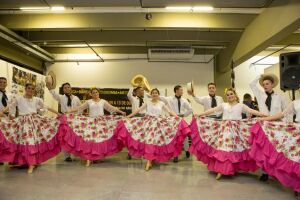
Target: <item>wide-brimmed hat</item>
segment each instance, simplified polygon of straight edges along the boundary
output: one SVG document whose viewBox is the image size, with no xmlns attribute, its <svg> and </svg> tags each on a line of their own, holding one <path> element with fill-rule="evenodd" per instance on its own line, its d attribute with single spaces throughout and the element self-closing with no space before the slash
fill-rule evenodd
<svg viewBox="0 0 300 200">
<path fill-rule="evenodd" d="M 55 89 L 56 87 L 56 76 L 54 72 L 52 71 L 50 71 L 47 75 L 45 79 L 46 84 L 49 88 L 50 89 Z"/>
<path fill-rule="evenodd" d="M 190 92 L 194 92 L 194 81 L 190 81 L 192 82 L 187 83 L 187 91 Z"/>
<path fill-rule="evenodd" d="M 279 81 L 278 77 L 274 74 L 270 73 L 265 73 L 267 74 L 262 74 L 259 80 L 259 83 L 262 87 L 263 85 L 263 81 L 266 80 L 271 80 L 273 83 L 274 87 L 276 87 L 278 85 Z"/>
<path fill-rule="evenodd" d="M 135 76 L 134 76 L 131 81 L 132 86 L 137 87 L 142 87 L 147 91 L 149 92 L 151 89 L 150 85 L 146 77 L 140 74 L 139 74 Z"/>
</svg>

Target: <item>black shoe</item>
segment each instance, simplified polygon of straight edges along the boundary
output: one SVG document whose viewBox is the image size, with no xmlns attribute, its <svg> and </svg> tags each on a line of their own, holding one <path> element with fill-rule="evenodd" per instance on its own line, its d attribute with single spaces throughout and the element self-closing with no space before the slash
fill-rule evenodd
<svg viewBox="0 0 300 200">
<path fill-rule="evenodd" d="M 262 174 L 259 180 L 263 182 L 264 182 L 268 181 L 269 177 L 268 174 Z"/>
<path fill-rule="evenodd" d="M 178 163 L 178 157 L 174 157 L 173 161 L 174 163 Z"/>
<path fill-rule="evenodd" d="M 67 162 L 72 162 L 72 158 L 71 157 L 67 157 L 67 159 L 66 157 L 64 161 Z"/>
<path fill-rule="evenodd" d="M 294 192 L 296 199 L 300 199 L 300 192 L 295 192 L 297 191 Z"/>
<path fill-rule="evenodd" d="M 190 152 L 188 151 L 184 152 L 186 153 L 186 158 L 189 159 L 190 157 Z"/>
<path fill-rule="evenodd" d="M 127 160 L 131 160 L 132 158 L 130 154 L 127 155 Z"/>
<path fill-rule="evenodd" d="M 4 163 L 0 162 L 0 165 L 4 165 Z"/>
</svg>

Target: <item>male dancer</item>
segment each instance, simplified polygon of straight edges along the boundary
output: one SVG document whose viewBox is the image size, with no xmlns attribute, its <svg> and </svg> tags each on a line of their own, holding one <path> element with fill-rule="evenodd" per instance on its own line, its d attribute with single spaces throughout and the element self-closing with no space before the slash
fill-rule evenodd
<svg viewBox="0 0 300 200">
<path fill-rule="evenodd" d="M 254 95 L 257 99 L 259 110 L 260 112 L 272 115 L 282 112 L 287 108 L 288 104 L 287 100 L 282 96 L 276 92 L 275 93 L 274 89 L 278 83 L 278 79 L 275 75 L 271 74 L 264 74 L 258 76 L 250 83 L 250 87 L 253 91 Z M 268 175 L 264 173 L 263 173 L 259 180 L 264 182 L 268 180 Z M 257 85 L 258 80 L 260 84 L 264 91 L 260 90 L 257 86 Z"/>
<path fill-rule="evenodd" d="M 160 99 L 168 105 L 173 112 L 177 115 L 181 117 L 186 117 L 190 115 L 193 111 L 191 105 L 186 99 L 182 97 L 183 93 L 183 89 L 182 86 L 178 85 L 177 84 L 174 88 L 174 92 L 175 94 L 174 96 L 164 97 L 165 96 L 160 96 Z M 186 153 L 186 157 L 188 158 L 190 157 L 190 153 L 188 151 L 188 139 L 185 140 L 184 148 Z M 174 164 L 178 162 L 178 157 L 175 157 L 173 160 Z"/>
<path fill-rule="evenodd" d="M 208 95 L 206 96 L 195 96 L 195 93 L 193 92 L 189 92 L 190 95 L 192 95 L 195 101 L 200 104 L 203 105 L 204 109 L 204 111 L 208 110 L 208 109 L 216 107 L 222 104 L 223 102 L 223 98 L 220 96 L 216 96 L 216 84 L 214 83 L 208 83 L 207 87 L 208 89 Z M 219 112 L 217 113 L 213 113 L 212 115 L 206 116 L 208 117 L 220 119 L 222 118 L 222 114 Z"/>
<path fill-rule="evenodd" d="M 127 95 L 128 98 L 131 103 L 132 107 L 132 112 L 136 110 L 140 107 L 146 102 L 148 101 L 149 95 L 145 95 L 144 88 L 140 86 L 134 88 L 133 87 L 129 89 L 129 91 Z M 141 117 L 145 115 L 146 110 L 144 110 L 135 115 L 136 116 Z M 130 160 L 131 158 L 131 156 L 128 152 L 127 159 Z"/>
<path fill-rule="evenodd" d="M 57 94 L 54 89 L 50 90 L 49 91 L 55 100 L 59 102 L 60 106 L 60 111 L 61 113 L 65 113 L 69 111 L 69 110 L 80 106 L 81 104 L 80 100 L 77 96 L 73 95 L 72 94 L 72 89 L 70 83 L 63 83 L 62 86 L 63 95 Z M 70 154 L 64 151 L 65 161 L 68 162 L 72 162 L 72 159 Z M 48 89 L 50 88 L 48 87 L 50 86 L 46 85 Z"/>
</svg>

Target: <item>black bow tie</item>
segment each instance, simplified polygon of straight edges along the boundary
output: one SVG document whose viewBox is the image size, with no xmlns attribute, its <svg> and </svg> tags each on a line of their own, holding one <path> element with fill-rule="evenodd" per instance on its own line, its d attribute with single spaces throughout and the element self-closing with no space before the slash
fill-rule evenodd
<svg viewBox="0 0 300 200">
<path fill-rule="evenodd" d="M 144 102 L 143 97 L 138 97 L 139 99 L 139 107 L 141 107 L 142 106 Z"/>
<path fill-rule="evenodd" d="M 68 99 L 67 106 L 70 107 L 72 106 L 72 103 L 71 94 L 64 94 L 66 95 Z"/>
<path fill-rule="evenodd" d="M 272 94 L 274 94 L 274 91 L 273 91 L 270 93 L 266 92 L 267 97 L 265 103 L 268 109 L 269 112 L 271 109 L 272 98 Z"/>
<path fill-rule="evenodd" d="M 0 92 L 2 92 L 2 97 L 1 101 L 3 106 L 6 107 L 7 105 L 7 103 L 8 99 L 5 91 L 1 91 Z"/>
<path fill-rule="evenodd" d="M 175 94 L 175 98 L 176 98 L 178 102 L 177 101 L 178 105 L 178 113 L 180 116 L 181 110 L 181 103 L 180 99 L 181 101 L 181 96 L 176 96 Z"/>
<path fill-rule="evenodd" d="M 217 107 L 217 102 L 215 96 L 216 95 L 209 95 L 211 98 L 211 108 Z"/>
</svg>

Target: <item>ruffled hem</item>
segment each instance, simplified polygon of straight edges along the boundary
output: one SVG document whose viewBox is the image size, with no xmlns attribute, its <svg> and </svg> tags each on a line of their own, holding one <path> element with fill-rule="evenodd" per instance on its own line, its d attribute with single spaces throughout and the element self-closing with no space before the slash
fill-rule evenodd
<svg viewBox="0 0 300 200">
<path fill-rule="evenodd" d="M 270 141 L 269 141 L 262 128 L 260 123 L 256 123 L 251 129 L 251 137 L 249 138 L 249 142 L 252 146 L 252 147 L 249 153 L 252 158 L 256 161 L 257 165 L 263 169 L 269 175 L 274 177 L 280 181 L 283 185 L 287 187 L 291 187 L 295 191 L 300 192 L 300 163 L 296 162 L 285 157 L 285 155 L 281 152 L 277 152 Z"/>
<path fill-rule="evenodd" d="M 89 141 L 85 141 L 82 137 L 78 136 L 66 122 L 66 116 L 63 116 L 60 128 L 60 133 L 63 133 L 60 135 L 60 139 L 61 147 L 67 152 L 86 160 L 99 160 L 112 155 L 121 151 L 123 147 L 122 143 L 117 140 L 117 133 L 115 128 L 114 134 L 112 137 L 104 141 L 98 143 Z"/>
<path fill-rule="evenodd" d="M 207 164 L 208 170 L 212 171 L 226 175 L 232 175 L 239 171 L 256 171 L 258 168 L 255 162 L 249 155 L 249 150 L 245 150 L 241 152 L 229 152 L 218 150 L 204 142 L 201 138 L 199 134 L 196 118 L 193 118 L 190 126 L 191 130 L 192 143 L 189 149 L 189 152 L 195 155 L 197 158 L 199 160 L 206 164 Z"/>
<path fill-rule="evenodd" d="M 60 153 L 61 152 L 61 148 L 59 140 L 59 135 L 61 134 L 58 130 L 57 134 L 49 141 L 33 145 L 29 145 L 15 144 L 10 142 L 6 139 L 1 131 L 0 132 L 0 161 L 8 162 L 13 164 L 22 165 L 35 165 L 40 164 L 54 157 Z"/>
<path fill-rule="evenodd" d="M 126 146 L 128 150 L 130 155 L 134 157 L 138 157 L 138 158 L 142 157 L 148 160 L 154 160 L 160 162 L 165 162 L 171 159 L 171 158 L 179 156 L 181 154 L 183 147 L 183 143 L 185 139 L 190 132 L 190 130 L 187 123 L 183 120 L 179 123 L 177 132 L 173 139 L 169 144 L 161 146 L 150 144 L 144 143 L 133 139 L 131 135 L 127 129 L 124 123 L 124 121 L 120 121 L 118 125 L 118 140 L 122 142 L 124 146 Z"/>
</svg>

